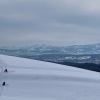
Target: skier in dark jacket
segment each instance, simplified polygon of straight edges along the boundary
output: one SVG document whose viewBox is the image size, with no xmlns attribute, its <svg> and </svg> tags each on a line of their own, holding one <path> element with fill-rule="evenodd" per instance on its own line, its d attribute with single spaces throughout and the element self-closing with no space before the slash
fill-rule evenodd
<svg viewBox="0 0 100 100">
<path fill-rule="evenodd" d="M 5 68 L 4 72 L 8 72 L 7 68 L 6 70 Z"/>
<path fill-rule="evenodd" d="M 5 86 L 5 82 L 3 82 L 2 86 Z"/>
</svg>

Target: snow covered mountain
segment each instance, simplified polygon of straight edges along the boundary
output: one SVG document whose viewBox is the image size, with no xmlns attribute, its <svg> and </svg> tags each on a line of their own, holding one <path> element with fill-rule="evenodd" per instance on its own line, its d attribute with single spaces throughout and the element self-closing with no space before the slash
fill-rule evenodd
<svg viewBox="0 0 100 100">
<path fill-rule="evenodd" d="M 81 69 L 75 68 L 68 66 L 61 65 L 57 64 L 39 61 L 35 60 L 31 60 L 22 58 L 14 57 L 10 56 L 0 55 L 0 83 L 1 85 L 4 80 L 6 82 L 6 86 L 0 86 L 0 100 L 99 100 L 100 98 L 100 73 L 98 73 Z M 4 73 L 2 69 L 3 69 L 6 68 L 8 69 L 8 73 Z"/>
<path fill-rule="evenodd" d="M 0 49 L 0 53 L 3 54 L 8 54 L 12 53 L 14 55 L 19 55 L 23 54 L 21 55 L 25 54 L 30 55 L 45 54 L 100 54 L 100 43 L 96 44 L 86 45 L 81 45 L 67 46 L 60 46 L 62 47 L 57 46 L 53 46 L 42 44 L 44 45 L 37 45 L 39 44 L 35 45 L 20 47 L 1 47 Z"/>
</svg>

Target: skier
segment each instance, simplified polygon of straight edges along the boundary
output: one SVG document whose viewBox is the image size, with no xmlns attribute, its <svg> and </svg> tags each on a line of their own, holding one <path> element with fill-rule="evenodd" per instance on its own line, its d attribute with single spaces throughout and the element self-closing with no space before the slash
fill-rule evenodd
<svg viewBox="0 0 100 100">
<path fill-rule="evenodd" d="M 5 82 L 3 82 L 2 86 L 5 86 Z"/>
<path fill-rule="evenodd" d="M 7 68 L 6 70 L 5 68 L 4 72 L 8 72 Z"/>
</svg>

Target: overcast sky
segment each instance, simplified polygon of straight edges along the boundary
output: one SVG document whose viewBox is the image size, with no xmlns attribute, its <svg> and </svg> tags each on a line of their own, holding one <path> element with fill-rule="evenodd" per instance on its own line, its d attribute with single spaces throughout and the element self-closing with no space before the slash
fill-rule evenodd
<svg viewBox="0 0 100 100">
<path fill-rule="evenodd" d="M 41 44 L 60 45 L 58 46 L 65 45 L 72 45 L 85 44 L 100 43 L 100 0 L 0 0 L 0 46 L 11 45 L 17 46 L 24 45 L 39 44 L 37 43 Z"/>
</svg>

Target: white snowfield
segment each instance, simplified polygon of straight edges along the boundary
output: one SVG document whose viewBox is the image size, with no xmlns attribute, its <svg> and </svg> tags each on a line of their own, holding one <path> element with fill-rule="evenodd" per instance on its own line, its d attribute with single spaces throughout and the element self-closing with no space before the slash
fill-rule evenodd
<svg viewBox="0 0 100 100">
<path fill-rule="evenodd" d="M 15 57 L 10 56 L 0 55 L 0 83 L 1 85 L 4 80 L 6 82 L 6 86 L 0 86 L 0 100 L 100 100 L 100 73 L 89 71 L 81 69 L 68 66 L 61 65 L 52 63 L 45 62 L 34 60 L 27 59 Z M 7 68 L 9 72 L 7 73 L 5 73 L 1 70 L 5 69 L 3 68 Z"/>
</svg>

